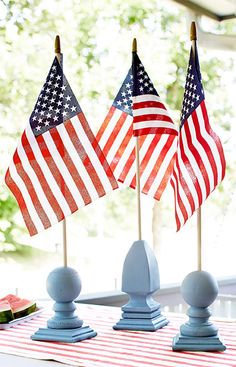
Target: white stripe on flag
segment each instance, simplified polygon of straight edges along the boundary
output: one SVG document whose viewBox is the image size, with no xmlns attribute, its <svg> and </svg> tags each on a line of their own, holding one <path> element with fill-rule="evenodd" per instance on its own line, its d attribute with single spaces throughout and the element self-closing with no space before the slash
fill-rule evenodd
<svg viewBox="0 0 236 367">
<path fill-rule="evenodd" d="M 132 136 L 131 135 L 129 142 L 126 147 L 121 157 L 120 158 L 118 163 L 116 167 L 115 166 L 114 174 L 116 178 L 120 177 L 120 176 L 123 171 L 125 167 L 128 162 L 130 155 L 135 147 L 135 138 Z M 132 120 L 132 118 L 133 117 L 129 116 L 130 120 Z"/>
<path fill-rule="evenodd" d="M 189 148 L 189 143 L 186 136 L 184 125 L 183 125 L 181 134 L 182 136 L 182 143 L 184 147 L 184 152 L 190 162 L 190 164 L 194 172 L 194 174 L 198 179 L 199 184 L 201 189 L 203 200 L 205 200 L 206 196 L 206 187 L 201 170 L 194 156 L 191 152 Z M 188 171 L 182 161 L 182 159 L 180 159 L 181 165 L 181 169 L 189 187 L 190 191 L 192 193 L 194 200 L 194 204 L 196 208 L 200 205 L 196 189 L 190 176 Z M 197 141 L 195 133 L 194 126 L 191 131 L 191 135 L 194 141 L 195 141 L 194 146 L 196 146 L 202 158 L 202 145 Z M 188 124 L 193 123 L 192 119 L 188 118 Z M 196 197 L 195 195 L 196 192 Z"/>
<path fill-rule="evenodd" d="M 144 108 L 140 107 L 142 108 L 134 108 L 133 111 L 133 116 L 135 116 L 152 115 L 156 114 L 157 115 L 164 115 L 169 117 L 170 116 L 167 110 L 163 108 L 152 107 L 148 107 Z M 174 129 L 174 125 L 173 123 L 169 123 L 172 129 L 173 127 Z M 134 99 L 134 107 L 136 101 Z"/>
<path fill-rule="evenodd" d="M 145 155 L 149 148 L 151 140 L 152 142 L 153 137 L 151 134 L 149 135 L 147 135 L 144 142 L 139 150 L 139 154 L 140 164 L 141 165 Z M 129 186 L 130 186 L 131 183 L 136 174 L 136 160 L 134 160 L 125 178 L 124 183 Z M 141 189 L 142 191 L 142 188 Z"/>
<path fill-rule="evenodd" d="M 18 174 L 14 163 L 13 160 L 9 167 L 9 172 L 12 179 L 13 180 L 20 191 L 24 199 L 27 209 L 32 221 L 34 224 L 38 232 L 44 230 L 44 227 L 38 214 L 32 202 L 32 200 L 27 189 L 25 184 L 21 177 Z"/>
<path fill-rule="evenodd" d="M 89 152 L 89 156 L 90 160 L 100 179 L 106 193 L 111 191 L 113 189 L 110 182 L 108 177 L 97 155 L 92 146 L 90 141 L 81 124 L 82 123 L 78 123 L 79 119 L 77 115 L 70 120 L 77 134 L 80 138 L 80 140 L 86 152 Z"/>
<path fill-rule="evenodd" d="M 198 119 L 201 131 L 201 133 L 203 137 L 207 142 L 210 146 L 215 162 L 217 167 L 218 177 L 217 183 L 220 183 L 222 179 L 222 166 L 218 149 L 215 141 L 212 137 L 213 136 L 209 135 L 205 128 L 204 118 L 202 112 L 202 110 L 200 106 L 198 106 L 196 110 L 196 112 Z"/>
<path fill-rule="evenodd" d="M 52 137 L 49 131 L 48 131 L 43 134 L 44 141 L 57 167 L 60 172 L 70 191 L 72 196 L 77 204 L 78 208 L 80 208 L 84 206 L 84 202 L 82 197 L 68 169 L 59 153 Z M 64 143 L 64 145 L 67 150 L 67 147 Z"/>
<path fill-rule="evenodd" d="M 45 181 L 49 183 L 51 190 L 56 198 L 57 202 L 61 209 L 65 217 L 71 214 L 71 212 L 70 208 L 57 183 L 47 164 L 39 147 L 35 139 L 35 137 L 30 126 L 28 124 L 25 131 L 25 132 L 32 150 L 39 165 L 40 166 L 45 177 Z"/>
<path fill-rule="evenodd" d="M 27 174 L 34 188 L 38 198 L 44 210 L 48 217 L 51 224 L 54 223 L 58 222 L 58 220 L 53 209 L 44 192 L 41 185 L 35 172 L 32 168 L 29 162 L 28 158 L 22 145 L 21 140 L 20 142 L 17 150 L 19 156 L 21 160 L 21 163 L 23 168 Z"/>
<path fill-rule="evenodd" d="M 178 185 L 178 172 L 176 171 L 172 173 L 174 174 L 173 175 L 171 179 L 175 194 L 175 213 L 177 216 L 180 222 L 180 226 L 182 226 L 184 223 L 184 217 L 179 205 L 179 201 L 177 197 L 177 187 L 178 189 L 180 185 Z M 176 174 L 177 178 L 177 179 L 175 178 L 174 173 Z M 180 192 L 179 195 L 182 200 L 181 194 Z M 184 195 L 185 197 L 185 194 Z"/>
<path fill-rule="evenodd" d="M 185 166 L 180 158 L 179 162 L 180 171 L 176 169 L 176 174 L 179 185 L 178 186 L 179 191 L 179 195 L 188 214 L 188 218 L 189 217 L 192 215 L 192 211 L 191 206 L 185 192 L 183 187 L 180 181 L 180 177 L 179 176 L 180 172 L 184 179 L 188 188 L 189 192 L 191 192 L 191 193 L 193 197 L 194 205 L 196 208 L 196 204 L 198 201 L 197 193 L 196 192 L 195 187 L 193 187 L 193 185 L 192 181 L 189 176 L 188 172 L 185 167 Z"/>
<path fill-rule="evenodd" d="M 167 169 L 172 159 L 176 152 L 176 147 L 177 143 L 176 138 L 168 150 L 162 162 L 159 170 L 148 192 L 148 195 L 154 196 L 161 182 L 165 175 Z M 156 160 L 158 159 L 160 150 L 159 146 L 160 144 L 163 148 L 169 137 L 169 135 L 162 135 L 153 153 L 156 158 Z"/>
<path fill-rule="evenodd" d="M 129 115 L 127 115 L 127 117 L 124 122 L 116 137 L 113 142 L 107 155 L 107 160 L 109 164 L 112 162 L 123 140 L 127 134 L 128 131 L 132 123 L 133 118 Z M 117 108 L 114 114 L 115 116 L 117 112 Z M 118 122 L 118 118 L 116 118 L 117 120 Z M 99 143 L 100 145 L 100 142 Z"/>
<path fill-rule="evenodd" d="M 148 179 L 151 172 L 156 163 L 157 158 L 159 157 L 160 152 L 161 148 L 162 150 L 163 144 L 160 144 L 159 146 L 159 141 L 157 145 L 154 149 L 144 169 L 140 178 L 140 186 L 143 188 L 145 184 L 147 179 Z M 150 134 L 146 136 L 146 140 L 148 140 L 149 147 L 151 145 L 153 140 L 155 137 L 155 136 Z M 163 142 L 164 144 L 164 139 Z"/>
<path fill-rule="evenodd" d="M 78 154 L 69 136 L 64 124 L 61 124 L 57 126 L 57 128 L 58 132 L 70 155 L 71 159 L 73 162 L 89 194 L 92 201 L 98 198 L 99 197 L 90 176 L 87 171 Z M 76 138 L 79 140 L 79 137 Z"/>
<path fill-rule="evenodd" d="M 202 145 L 198 140 L 197 136 L 196 135 L 195 125 L 197 122 L 198 121 L 193 121 L 192 116 L 189 116 L 187 123 L 189 124 L 189 130 L 191 131 L 192 143 L 193 145 L 197 150 L 200 155 L 208 175 L 209 180 L 210 184 L 210 192 L 214 189 L 215 185 L 214 184 L 214 177 L 211 164 L 210 164 L 208 156 L 206 151 Z M 208 139 L 207 142 L 209 142 L 209 137 L 206 139 Z M 202 172 L 201 175 L 202 177 Z"/>
<path fill-rule="evenodd" d="M 133 98 L 133 102 L 135 101 L 136 103 L 148 101 L 154 101 L 162 103 L 160 97 L 156 95 L 152 94 L 145 94 L 141 95 L 135 96 Z"/>
<path fill-rule="evenodd" d="M 149 121 L 135 122 L 134 125 L 134 130 L 146 128 L 164 128 L 173 129 L 173 123 L 168 122 L 160 120 L 147 120 Z M 169 137 L 169 134 L 168 135 Z"/>
<path fill-rule="evenodd" d="M 109 122 L 106 127 L 99 141 L 99 146 L 100 144 L 101 149 L 105 149 L 104 148 L 112 133 L 117 123 L 117 122 L 121 116 L 122 115 L 122 111 L 116 108 L 114 111 L 114 112 L 111 119 L 110 118 Z"/>
</svg>

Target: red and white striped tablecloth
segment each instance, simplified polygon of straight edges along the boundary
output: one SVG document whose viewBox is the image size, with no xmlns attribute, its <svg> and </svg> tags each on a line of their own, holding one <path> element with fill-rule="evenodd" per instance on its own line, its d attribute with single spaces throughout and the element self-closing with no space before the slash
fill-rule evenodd
<svg viewBox="0 0 236 367">
<path fill-rule="evenodd" d="M 193 367 L 236 367 L 236 321 L 226 320 L 216 320 L 215 322 L 218 326 L 227 348 L 225 352 L 174 352 L 171 347 L 173 338 L 179 330 L 179 327 L 186 319 L 185 315 L 168 314 L 168 318 L 170 322 L 167 326 L 155 332 L 114 331 L 111 327 L 120 319 L 121 311 L 119 308 L 85 305 L 78 305 L 78 313 L 80 318 L 93 329 L 97 331 L 98 335 L 94 338 L 76 343 L 45 342 L 37 341 L 31 341 L 30 336 L 40 327 L 44 327 L 51 312 L 44 312 L 33 319 L 6 330 L 0 330 L 0 353 L 4 353 L 31 358 L 56 360 L 73 366 L 88 367 L 178 367 L 186 366 Z"/>
</svg>

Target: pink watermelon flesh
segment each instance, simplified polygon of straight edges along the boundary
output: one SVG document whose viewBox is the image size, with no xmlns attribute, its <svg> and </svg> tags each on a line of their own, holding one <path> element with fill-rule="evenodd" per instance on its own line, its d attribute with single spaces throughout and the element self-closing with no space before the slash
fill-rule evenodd
<svg viewBox="0 0 236 367">
<path fill-rule="evenodd" d="M 9 302 L 10 303 L 15 301 L 19 301 L 20 299 L 21 298 L 17 296 L 12 294 L 8 294 L 8 295 L 0 299 L 0 303 L 1 301 L 5 301 L 5 300 Z"/>
<path fill-rule="evenodd" d="M 19 297 L 12 294 L 8 294 L 8 295 L 0 299 L 0 323 L 6 323 L 14 319 L 26 316 L 35 311 L 36 309 L 36 303 L 28 300 L 26 299 L 22 299 Z"/>
<path fill-rule="evenodd" d="M 36 303 L 32 301 L 30 301 L 26 299 L 20 299 L 19 301 L 15 301 L 11 302 L 11 306 L 14 317 L 15 318 L 23 317 L 28 315 L 36 310 Z"/>
</svg>

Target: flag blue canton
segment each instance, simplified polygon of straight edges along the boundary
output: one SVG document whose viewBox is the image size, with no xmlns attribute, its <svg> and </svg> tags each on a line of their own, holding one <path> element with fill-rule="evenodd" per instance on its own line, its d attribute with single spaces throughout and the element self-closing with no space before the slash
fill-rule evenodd
<svg viewBox="0 0 236 367">
<path fill-rule="evenodd" d="M 131 67 L 118 93 L 113 103 L 113 106 L 128 114 L 132 116 L 132 101 L 133 83 L 133 79 L 132 70 Z"/>
<path fill-rule="evenodd" d="M 182 108 L 181 115 L 181 127 L 184 122 L 192 113 L 205 98 L 201 78 L 199 63 L 197 53 L 197 48 L 195 52 L 196 52 L 195 59 L 193 54 L 193 50 L 191 49 L 190 57 L 186 81 Z"/>
<path fill-rule="evenodd" d="M 55 127 L 79 113 L 81 109 L 68 82 L 56 57 L 55 58 L 51 67 L 45 83 L 39 96 L 33 111 L 30 117 L 30 125 L 35 136 L 40 135 L 49 130 Z"/>
<path fill-rule="evenodd" d="M 133 100 L 133 96 L 148 94 L 158 95 L 158 94 L 154 87 L 137 54 L 134 52 L 133 67 L 129 71 L 115 99 L 113 103 L 113 106 L 128 114 L 132 116 L 133 114 L 132 110 Z"/>
<path fill-rule="evenodd" d="M 133 71 L 132 69 L 133 75 L 133 84 L 134 82 L 133 91 L 133 96 L 145 95 L 148 94 L 155 95 L 159 96 L 151 81 L 151 80 L 148 75 L 144 68 L 144 67 L 137 54 L 134 51 L 133 56 Z"/>
</svg>

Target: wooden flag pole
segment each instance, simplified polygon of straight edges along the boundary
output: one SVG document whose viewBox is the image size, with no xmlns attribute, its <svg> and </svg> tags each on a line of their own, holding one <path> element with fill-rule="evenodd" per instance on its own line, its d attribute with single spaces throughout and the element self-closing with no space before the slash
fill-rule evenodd
<svg viewBox="0 0 236 367">
<path fill-rule="evenodd" d="M 136 137 L 136 184 L 137 200 L 138 220 L 138 240 L 141 240 L 142 238 L 142 232 L 141 213 L 141 199 L 140 180 L 140 168 L 139 149 L 139 139 L 140 138 Z M 137 42 L 135 37 L 133 40 L 132 48 L 132 52 L 137 52 Z"/>
<path fill-rule="evenodd" d="M 62 222 L 63 240 L 63 261 L 64 267 L 67 267 L 67 231 L 66 220 L 65 218 Z M 62 63 L 63 59 L 61 51 L 60 39 L 61 38 L 57 35 L 55 39 L 55 54 L 62 68 Z"/>
<path fill-rule="evenodd" d="M 198 255 L 198 270 L 201 271 L 202 269 L 202 238 L 201 219 L 201 207 L 199 207 L 197 211 L 197 237 Z M 196 42 L 197 38 L 196 25 L 194 21 L 191 23 L 190 34 L 190 39 L 192 42 L 192 48 L 194 57 L 195 59 Z"/>
</svg>

